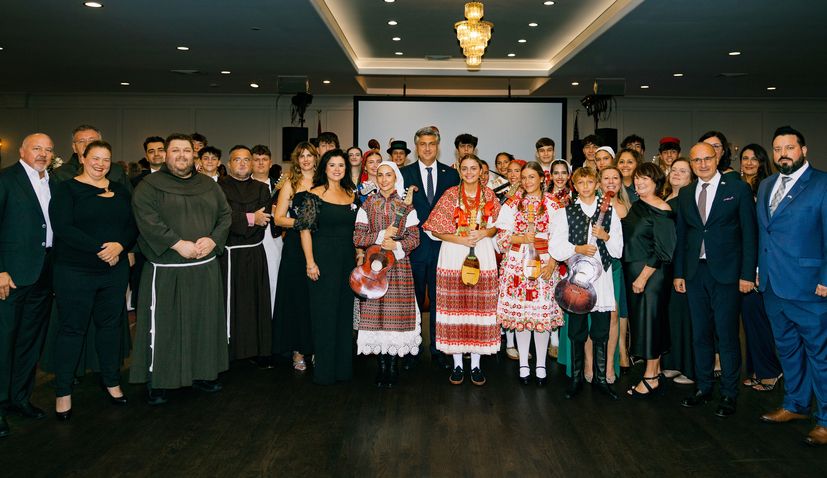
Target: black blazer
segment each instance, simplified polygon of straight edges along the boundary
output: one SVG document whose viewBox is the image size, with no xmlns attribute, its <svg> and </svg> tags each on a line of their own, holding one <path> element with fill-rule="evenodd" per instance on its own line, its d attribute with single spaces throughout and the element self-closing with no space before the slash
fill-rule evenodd
<svg viewBox="0 0 827 478">
<path fill-rule="evenodd" d="M 459 176 L 455 169 L 439 162 L 435 162 L 437 177 L 436 187 L 434 193 L 434 204 L 429 204 L 420 171 L 420 165 L 418 161 L 401 168 L 405 188 L 415 184 L 418 189 L 413 198 L 413 204 L 420 222 L 419 226 L 420 232 L 420 245 L 410 253 L 410 260 L 414 262 L 423 262 L 434 256 L 438 255 L 440 247 L 440 241 L 434 241 L 422 231 L 422 226 L 428 218 L 433 208 L 443 193 L 448 189 L 459 184 Z"/>
<path fill-rule="evenodd" d="M 757 229 L 755 205 L 751 189 L 746 183 L 738 179 L 730 179 L 722 177 L 717 189 L 706 224 L 702 224 L 695 197 L 698 179 L 680 190 L 677 203 L 677 244 L 675 253 L 674 278 L 692 279 L 695 275 L 699 261 L 701 241 L 705 244 L 706 257 L 712 275 L 717 282 L 724 284 L 737 283 L 739 279 L 754 282 L 756 276 L 757 254 Z"/>
<path fill-rule="evenodd" d="M 47 225 L 35 192 L 23 167 L 19 162 L 0 171 L 0 272 L 8 272 L 17 286 L 33 285 L 38 279 L 42 270 L 46 254 L 46 241 Z M 50 190 L 54 186 L 50 177 Z"/>
</svg>

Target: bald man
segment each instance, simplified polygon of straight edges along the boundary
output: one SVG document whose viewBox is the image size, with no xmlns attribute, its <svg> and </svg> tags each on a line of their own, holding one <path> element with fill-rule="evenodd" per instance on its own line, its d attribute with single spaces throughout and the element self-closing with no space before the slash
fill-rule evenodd
<svg viewBox="0 0 827 478">
<path fill-rule="evenodd" d="M 54 157 L 54 144 L 46 134 L 38 133 L 26 136 L 19 151 L 21 161 L 0 171 L 0 437 L 8 436 L 9 428 L 5 415 L 15 413 L 31 419 L 43 418 L 45 413 L 30 403 L 34 382 L 35 366 L 40 353 L 52 299 L 50 259 L 53 235 L 47 209 L 51 198 L 49 174 L 46 169 Z"/>
</svg>

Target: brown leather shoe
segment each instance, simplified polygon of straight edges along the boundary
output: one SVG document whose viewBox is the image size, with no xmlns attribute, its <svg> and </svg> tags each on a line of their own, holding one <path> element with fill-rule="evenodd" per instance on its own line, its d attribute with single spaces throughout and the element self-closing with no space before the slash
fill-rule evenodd
<svg viewBox="0 0 827 478">
<path fill-rule="evenodd" d="M 820 446 L 827 445 L 827 427 L 823 426 L 816 426 L 809 432 L 807 438 L 805 439 L 805 443 L 812 446 Z"/>
<path fill-rule="evenodd" d="M 772 412 L 767 413 L 761 416 L 759 420 L 769 423 L 784 423 L 796 420 L 805 420 L 809 418 L 807 415 L 799 414 L 790 411 L 783 408 L 780 408 Z"/>
</svg>

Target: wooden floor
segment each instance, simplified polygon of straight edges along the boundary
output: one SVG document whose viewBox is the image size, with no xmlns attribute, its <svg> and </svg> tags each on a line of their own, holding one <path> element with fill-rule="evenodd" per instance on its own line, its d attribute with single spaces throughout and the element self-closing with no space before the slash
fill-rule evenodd
<svg viewBox="0 0 827 478">
<path fill-rule="evenodd" d="M 260 476 L 450 476 L 630 476 L 693 476 L 825 476 L 827 449 L 813 449 L 801 443 L 812 423 L 773 425 L 760 423 L 757 416 L 781 403 L 781 389 L 766 393 L 744 390 L 738 402 L 738 413 L 727 421 L 714 417 L 714 403 L 694 409 L 683 409 L 678 402 L 693 389 L 672 384 L 663 396 L 644 401 L 625 398 L 613 403 L 588 387 L 575 402 L 562 398 L 566 381 L 562 368 L 551 368 L 551 383 L 545 389 L 517 384 L 517 362 L 491 356 L 482 359 L 489 383 L 482 387 L 449 385 L 446 374 L 423 359 L 414 371 L 404 373 L 398 390 L 377 390 L 372 383 L 376 360 L 361 356 L 355 359 L 355 380 L 333 386 L 314 386 L 310 373 L 296 376 L 286 363 L 273 370 L 260 370 L 246 362 L 236 362 L 222 377 L 224 391 L 210 395 L 187 389 L 172 392 L 167 406 L 148 407 L 142 387 L 130 385 L 125 389 L 131 401 L 127 408 L 111 407 L 96 384 L 97 375 L 87 375 L 74 393 L 74 417 L 66 424 L 53 419 L 53 390 L 47 381 L 38 385 L 32 401 L 50 412 L 49 418 L 35 421 L 9 416 L 12 435 L 0 441 L 0 465 L 4 477 L 73 476 L 113 477 L 118 476 L 222 476 L 235 477 Z M 633 370 L 616 388 L 625 390 L 643 370 Z"/>
</svg>

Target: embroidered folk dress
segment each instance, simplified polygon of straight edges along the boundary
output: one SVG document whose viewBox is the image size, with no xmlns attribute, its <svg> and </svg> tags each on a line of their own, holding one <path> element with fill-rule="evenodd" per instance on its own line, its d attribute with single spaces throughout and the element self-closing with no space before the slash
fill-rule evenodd
<svg viewBox="0 0 827 478">
<path fill-rule="evenodd" d="M 518 193 L 505 202 L 499 213 L 496 224 L 498 230 L 497 239 L 500 249 L 506 252 L 500 276 L 497 312 L 497 319 L 506 330 L 545 332 L 564 324 L 562 312 L 554 297 L 554 288 L 559 280 L 559 269 L 555 268 L 549 281 L 541 278 L 532 281 L 524 276 L 523 260 L 528 244 L 511 244 L 511 235 L 523 235 L 529 232 L 530 224 L 534 224 L 536 241 L 535 247 L 540 256 L 543 268 L 547 265 L 550 258 L 548 251 L 549 223 L 552 214 L 559 206 L 548 193 L 541 196 L 528 196 Z"/>
<path fill-rule="evenodd" d="M 446 354 L 465 353 L 496 354 L 500 347 L 500 329 L 496 318 L 498 283 L 494 239 L 485 237 L 475 245 L 475 253 L 480 265 L 479 282 L 473 286 L 466 286 L 461 279 L 461 267 L 471 248 L 451 242 L 443 242 L 437 263 L 436 286 L 436 349 Z M 460 185 L 447 189 L 438 201 L 423 228 L 430 236 L 434 233 L 467 235 L 468 226 L 458 225 L 459 215 L 479 217 L 479 230 L 493 226 L 499 211 L 500 205 L 493 191 L 486 187 L 482 187 L 478 209 L 470 212 L 460 199 Z"/>
<path fill-rule="evenodd" d="M 405 213 L 398 235 L 398 247 L 393 251 L 396 261 L 387 272 L 388 292 L 381 298 L 360 301 L 357 343 L 357 353 L 366 355 L 375 354 L 389 354 L 401 356 L 409 354 L 418 355 L 421 339 L 421 320 L 415 297 L 414 286 L 410 262 L 408 254 L 419 245 L 418 217 L 412 206 L 404 204 L 399 196 L 394 192 L 386 199 L 381 193 L 368 196 L 358 211 L 353 239 L 355 247 L 366 249 L 373 244 L 381 244 L 385 237 L 385 229 L 396 221 L 396 211 L 400 209 Z"/>
</svg>

